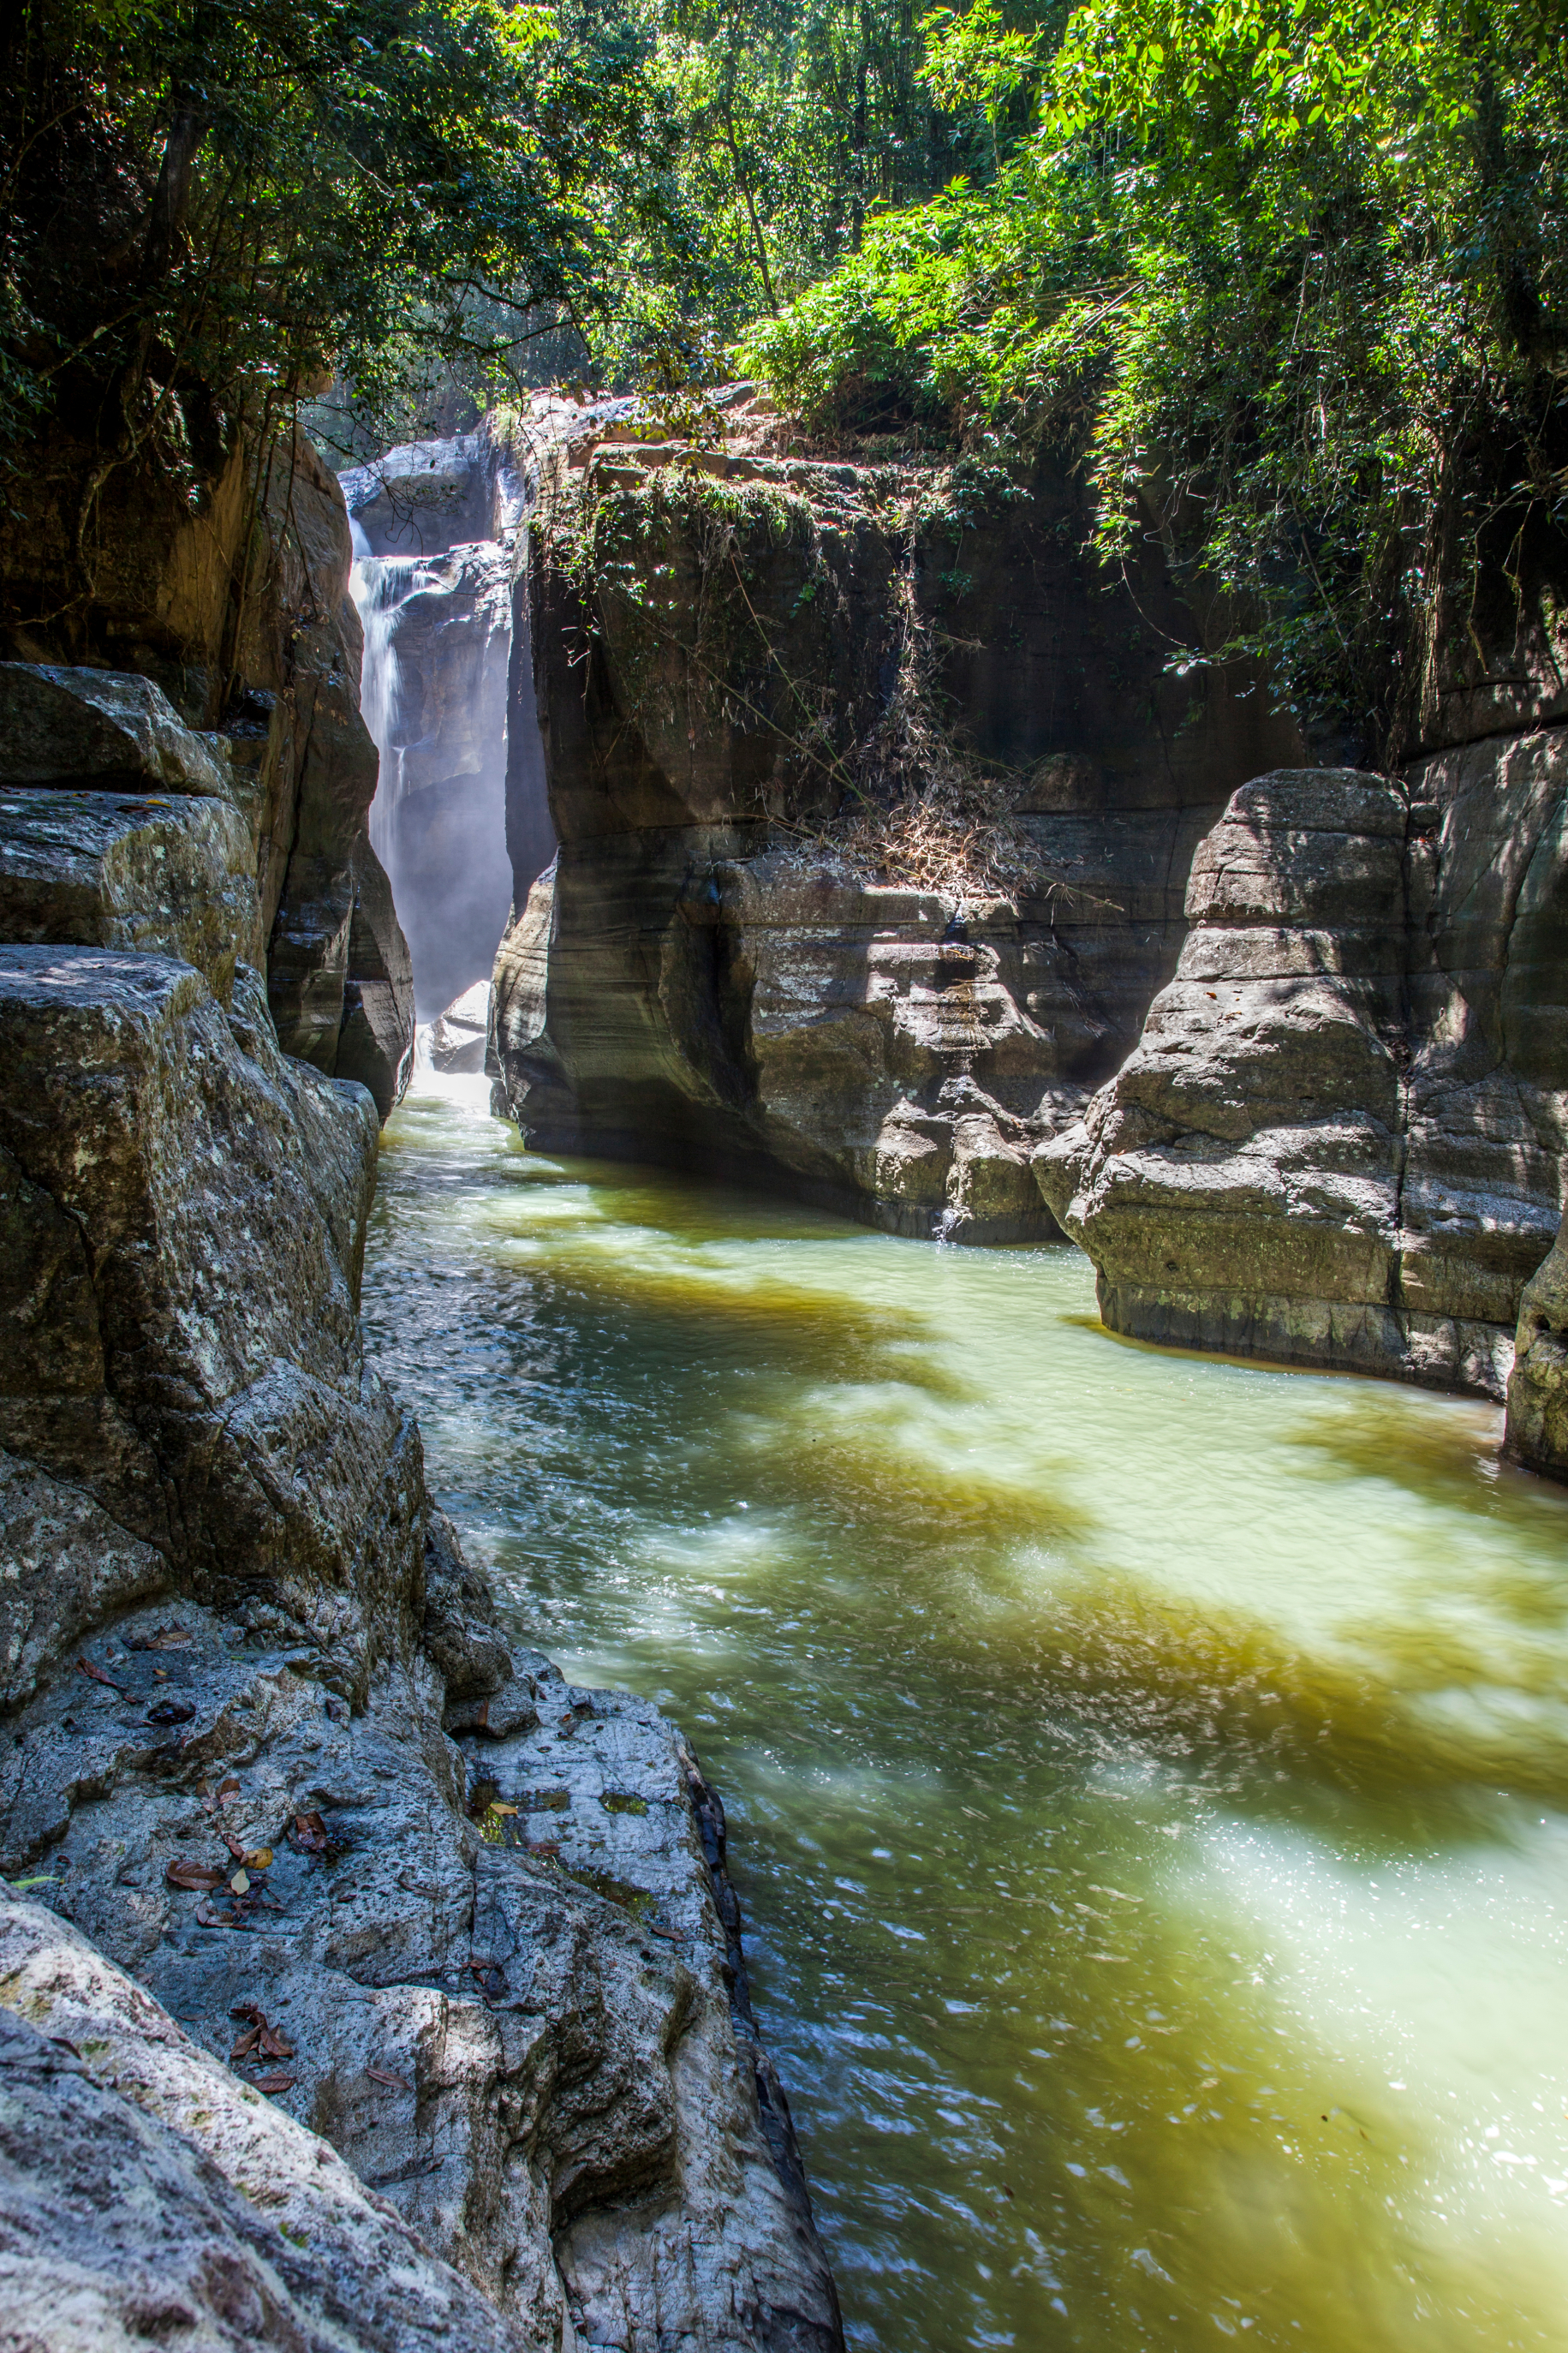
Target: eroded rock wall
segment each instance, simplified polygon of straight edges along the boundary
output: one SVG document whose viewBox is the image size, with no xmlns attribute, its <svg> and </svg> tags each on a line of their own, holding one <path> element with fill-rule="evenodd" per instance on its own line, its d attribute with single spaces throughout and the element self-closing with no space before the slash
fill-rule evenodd
<svg viewBox="0 0 1568 2353">
<path fill-rule="evenodd" d="M 141 677 L 161 689 L 174 721 L 205 734 L 251 832 L 265 970 L 275 1024 L 286 1050 L 325 1071 L 367 1083 L 384 1116 L 405 1084 L 412 1049 L 413 994 L 406 947 L 365 824 L 376 781 L 376 752 L 358 710 L 362 632 L 348 590 L 351 547 L 342 492 L 302 433 L 264 444 L 215 436 L 193 453 L 194 480 L 186 488 L 133 460 L 102 472 L 101 454 L 57 425 L 12 476 L 13 517 L 0 546 L 0 650 L 27 665 L 57 664 Z"/>
<path fill-rule="evenodd" d="M 1036 1166 L 1057 1214 L 1095 1259 L 1106 1322 L 1142 1338 L 1387 1374 L 1501 1396 L 1524 1289 L 1557 1234 L 1568 1117 L 1568 730 L 1552 728 L 1483 739 L 1433 755 L 1395 778 L 1328 770 L 1275 772 L 1243 787 L 1195 857 L 1186 901 L 1191 929 L 1173 981 L 1155 997 L 1137 1049 L 1075 1128 L 1044 1145 Z"/>
<path fill-rule="evenodd" d="M 493 1060 L 507 1108 L 541 1144 L 708 1167 L 789 1188 L 906 1232 L 1005 1240 L 1054 1230 L 1025 1168 L 1028 1153 L 1123 1056 L 1180 947 L 1186 865 L 1228 789 L 1295 741 L 1237 677 L 1166 675 L 1162 628 L 1174 605 L 1157 564 L 1119 598 L 1093 594 L 1076 553 L 1082 530 L 1066 481 L 791 457 L 765 404 L 743 393 L 724 409 L 724 447 L 694 450 L 598 423 L 563 450 L 525 580 L 550 806 L 561 848 L 546 909 L 519 874 L 512 928 L 498 959 Z M 931 706 L 981 762 L 1007 775 L 1010 815 L 1037 857 L 1038 882 L 1013 900 L 894 883 L 835 850 L 829 834 L 919 661 Z M 514 758 L 533 756 L 514 725 Z"/>
</svg>

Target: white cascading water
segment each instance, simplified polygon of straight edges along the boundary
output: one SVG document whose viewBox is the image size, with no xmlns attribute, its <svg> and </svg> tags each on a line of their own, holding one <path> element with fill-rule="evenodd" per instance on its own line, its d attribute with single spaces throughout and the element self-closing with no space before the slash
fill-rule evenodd
<svg viewBox="0 0 1568 2353">
<path fill-rule="evenodd" d="M 416 557 L 374 557 L 363 529 L 351 518 L 353 560 L 349 585 L 351 596 L 360 616 L 364 638 L 361 684 L 361 711 L 379 754 L 378 784 L 369 814 L 370 841 L 384 867 L 392 874 L 397 811 L 405 791 L 404 749 L 396 739 L 400 716 L 400 681 L 394 616 L 417 586 L 422 565 Z"/>
<path fill-rule="evenodd" d="M 538 728 L 523 725 L 517 748 L 516 809 L 509 839 L 509 687 L 516 532 L 532 491 L 473 436 L 451 442 L 412 445 L 343 477 L 354 553 L 349 586 L 364 631 L 360 707 L 379 756 L 379 779 L 369 814 L 369 839 L 389 878 L 411 957 L 418 1019 L 430 1021 L 489 975 L 510 909 L 519 856 L 528 863 L 525 888 L 552 850 Z"/>
</svg>

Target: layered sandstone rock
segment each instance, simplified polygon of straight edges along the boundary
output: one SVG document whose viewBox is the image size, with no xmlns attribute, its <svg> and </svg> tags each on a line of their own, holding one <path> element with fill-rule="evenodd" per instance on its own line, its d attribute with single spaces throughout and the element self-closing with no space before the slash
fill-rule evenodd
<svg viewBox="0 0 1568 2353">
<path fill-rule="evenodd" d="M 1568 1121 L 1568 733 L 1548 730 L 1449 750 L 1394 780 L 1326 769 L 1268 774 L 1239 791 L 1194 860 L 1186 905 L 1192 925 L 1174 979 L 1154 1000 L 1137 1049 L 1077 1127 L 1044 1145 L 1036 1164 L 1047 1198 L 1095 1260 L 1106 1322 L 1139 1337 L 1383 1373 L 1501 1395 L 1523 1289 L 1557 1231 Z"/>
<path fill-rule="evenodd" d="M 0 788 L 0 939 L 167 950 L 201 970 L 220 999 L 228 1000 L 238 959 L 257 963 L 261 952 L 253 844 L 242 815 L 226 801 L 189 796 L 154 797 L 121 792 Z"/>
<path fill-rule="evenodd" d="M 1064 480 L 792 455 L 767 406 L 742 391 L 724 405 L 725 446 L 693 449 L 599 421 L 562 452 L 533 540 L 527 589 L 551 809 L 561 849 L 547 907 L 519 872 L 512 928 L 498 959 L 494 1054 L 504 1103 L 540 1144 L 702 1166 L 805 1194 L 902 1231 L 983 1240 L 1027 1238 L 1052 1230 L 1025 1172 L 1028 1152 L 1123 1055 L 1180 946 L 1185 865 L 1227 789 L 1291 736 L 1218 671 L 1169 678 L 1158 630 L 1175 610 L 1157 565 L 1121 601 L 1089 595 Z M 902 883 L 834 848 L 868 760 L 919 670 L 929 704 L 1007 786 L 1012 821 L 1034 849 L 1037 881 L 1019 896 Z M 534 739 L 518 722 L 514 666 L 513 777 Z"/>
<path fill-rule="evenodd" d="M 1058 1103 L 1076 1104 L 1077 1092 L 1048 1087 L 1048 1040 L 1018 1006 L 1029 949 L 1011 904 L 979 912 L 956 937 L 952 907 L 931 892 L 868 885 L 825 862 L 815 866 L 788 853 L 715 860 L 692 895 L 678 894 L 663 933 L 638 944 L 658 972 L 649 991 L 669 1042 L 650 1071 L 648 1003 L 637 985 L 609 987 L 605 965 L 624 936 L 605 901 L 608 860 L 602 849 L 584 893 L 582 867 L 563 861 L 537 883 L 497 955 L 493 1058 L 504 1077 L 500 1102 L 542 1149 L 664 1158 L 750 1176 L 910 1234 L 1012 1242 L 1054 1232 L 1029 1173 L 1029 1151 Z M 646 892 L 651 879 L 639 861 L 633 887 Z"/>
<path fill-rule="evenodd" d="M 1561 1480 L 1568 1480 L 1568 1248 L 1561 1228 L 1551 1251 L 1527 1284 L 1521 1298 L 1515 1359 L 1508 1380 L 1505 1451 L 1528 1468 Z"/>
<path fill-rule="evenodd" d="M 157 684 L 139 674 L 17 662 L 0 662 L 0 780 L 8 785 L 48 785 L 231 797 L 232 783 L 221 739 L 196 735 L 182 723 Z"/>
<path fill-rule="evenodd" d="M 58 425 L 12 477 L 15 516 L 0 553 L 0 649 L 35 675 L 31 685 L 7 664 L 0 690 L 0 774 L 17 782 L 223 794 L 242 810 L 250 828 L 267 978 L 275 1022 L 286 1051 L 369 1084 L 384 1116 L 405 1084 L 412 1050 L 413 995 L 405 944 L 365 832 L 376 782 L 376 752 L 358 710 L 361 628 L 347 589 L 351 548 L 342 492 L 302 433 L 259 447 L 244 438 L 211 451 L 195 509 L 131 461 L 110 470 L 99 489 L 85 565 L 77 528 L 80 483 L 99 471 L 98 456 Z M 72 683 L 51 695 L 41 682 L 60 664 Z M 193 744 L 213 775 L 195 772 Z"/>
</svg>

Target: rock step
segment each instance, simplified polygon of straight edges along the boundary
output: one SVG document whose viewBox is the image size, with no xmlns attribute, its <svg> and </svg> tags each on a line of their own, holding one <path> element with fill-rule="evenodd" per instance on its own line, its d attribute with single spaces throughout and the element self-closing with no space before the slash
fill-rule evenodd
<svg viewBox="0 0 1568 2353">
<path fill-rule="evenodd" d="M 66 783 L 117 788 L 142 783 L 171 792 L 231 797 L 232 782 L 216 738 L 202 737 L 184 724 L 157 684 L 141 674 L 50 665 L 0 661 L 0 785 Z"/>
<path fill-rule="evenodd" d="M 251 836 L 244 818 L 226 801 L 213 797 L 152 796 L 114 791 L 0 786 L 0 941 L 70 944 L 165 954 L 196 967 L 220 999 L 228 1001 L 237 960 L 258 965 L 263 950 Z"/>
</svg>

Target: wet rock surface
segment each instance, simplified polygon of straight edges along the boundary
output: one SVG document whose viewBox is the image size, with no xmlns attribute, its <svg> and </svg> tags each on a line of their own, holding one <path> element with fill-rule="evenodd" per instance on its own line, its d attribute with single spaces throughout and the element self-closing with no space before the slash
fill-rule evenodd
<svg viewBox="0 0 1568 2353">
<path fill-rule="evenodd" d="M 566 1686 L 541 1657 L 510 1651 L 495 1627 L 447 1620 L 426 1649 L 389 1664 L 353 1710 L 331 1689 L 316 1656 L 167 1596 L 84 1645 L 87 1670 L 43 1693 L 12 1724 L 17 1752 L 0 1835 L 7 1871 L 47 1870 L 54 1904 L 261 2096 L 318 2134 L 495 2306 L 522 2346 L 570 2344 L 569 2317 L 589 2342 L 655 2348 L 673 2318 L 700 2345 L 832 2346 L 836 2309 L 798 2177 L 781 2175 L 762 2128 L 754 2040 L 731 2011 L 728 1947 L 692 1806 L 689 1757 L 651 1707 Z M 469 1662 L 444 1689 L 433 1659 L 457 1647 Z M 456 1744 L 441 1728 L 443 1700 L 469 1728 Z"/>
<path fill-rule="evenodd" d="M 368 2190 L 330 2147 L 185 2035 L 165 2010 L 55 1915 L 0 1893 L 0 2266 L 7 2330 L 27 2344 L 82 2348 L 149 2340 L 188 2346 L 362 2346 L 390 2353 L 436 2345 L 500 2353 L 524 2341 L 465 2280 L 432 2254 L 389 2202 Z"/>
<path fill-rule="evenodd" d="M 432 1066 L 442 1072 L 473 1074 L 483 1070 L 489 1021 L 490 983 L 487 980 L 474 983 L 446 1008 L 429 1029 L 428 1049 Z"/>
<path fill-rule="evenodd" d="M 1075 1127 L 1042 1146 L 1035 1165 L 1047 1198 L 1097 1263 L 1102 1313 L 1113 1328 L 1146 1338 L 1384 1373 L 1502 1395 L 1522 1290 L 1557 1232 L 1568 1109 L 1568 852 L 1563 836 L 1568 738 L 1554 730 L 1464 746 L 1393 779 L 1333 770 L 1280 771 L 1244 786 L 1194 858 L 1186 902 L 1191 928 L 1173 981 L 1154 998 L 1139 1047 Z"/>
</svg>

